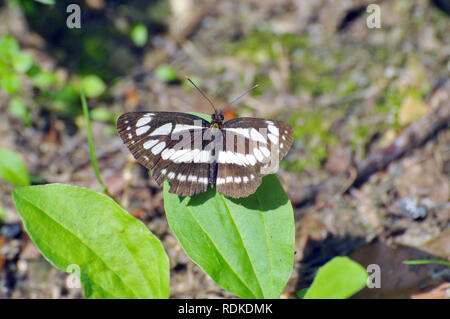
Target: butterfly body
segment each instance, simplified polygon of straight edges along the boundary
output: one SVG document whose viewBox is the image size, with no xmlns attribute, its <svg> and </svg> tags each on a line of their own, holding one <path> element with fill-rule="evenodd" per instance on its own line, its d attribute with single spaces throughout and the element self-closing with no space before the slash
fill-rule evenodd
<svg viewBox="0 0 450 319">
<path fill-rule="evenodd" d="M 209 186 L 216 187 L 218 192 L 233 198 L 246 197 L 255 192 L 260 184 L 263 175 L 274 172 L 278 167 L 278 163 L 287 152 L 292 143 L 292 129 L 289 124 L 279 121 L 251 118 L 236 118 L 225 122 L 222 113 L 216 112 L 211 116 L 211 123 L 195 115 L 176 112 L 131 112 L 123 114 L 118 120 L 117 129 L 124 143 L 129 149 L 138 162 L 151 170 L 153 176 L 158 184 L 162 184 L 165 179 L 172 183 L 169 192 L 184 196 L 192 196 L 206 191 Z"/>
</svg>

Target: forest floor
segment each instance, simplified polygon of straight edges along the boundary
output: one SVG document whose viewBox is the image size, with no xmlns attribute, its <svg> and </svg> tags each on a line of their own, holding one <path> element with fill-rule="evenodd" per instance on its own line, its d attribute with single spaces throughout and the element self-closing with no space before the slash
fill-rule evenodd
<svg viewBox="0 0 450 319">
<path fill-rule="evenodd" d="M 165 81 L 153 71 L 158 65 L 166 63 L 174 68 L 181 79 L 184 74 L 195 77 L 218 105 L 225 103 L 256 83 L 260 84 L 258 91 L 244 98 L 235 112 L 239 116 L 252 116 L 283 120 L 293 124 L 295 141 L 278 174 L 294 208 L 296 224 L 295 266 L 283 297 L 295 299 L 295 292 L 311 284 L 316 269 L 336 255 L 347 255 L 364 265 L 377 264 L 391 275 L 382 277 L 382 289 L 364 289 L 355 298 L 444 297 L 443 284 L 450 282 L 450 270 L 442 266 L 408 266 L 401 263 L 406 259 L 450 259 L 450 133 L 448 126 L 450 119 L 450 40 L 448 15 L 430 1 L 295 1 L 260 1 L 172 1 L 172 4 L 195 5 L 195 10 L 175 7 L 168 27 L 152 37 L 151 46 L 137 52 L 116 47 L 119 56 L 107 51 L 108 63 L 117 64 L 117 77 L 107 82 L 108 88 L 102 97 L 89 99 L 89 107 L 115 115 L 137 110 L 172 111 L 211 113 L 210 105 L 181 80 Z M 57 107 L 25 77 L 20 93 L 29 108 L 31 125 L 13 116 L 8 108 L 10 96 L 0 89 L 0 147 L 12 149 L 21 155 L 36 183 L 64 183 L 95 189 L 99 187 L 90 163 L 86 132 L 80 111 L 69 113 L 54 111 Z M 171 298 L 230 298 L 234 296 L 219 287 L 187 257 L 168 226 L 164 213 L 162 190 L 143 167 L 135 162 L 116 133 L 113 122 L 99 117 L 93 121 L 93 132 L 101 173 L 110 192 L 129 213 L 143 221 L 161 241 L 169 257 L 171 270 Z M 65 287 L 67 274 L 52 267 L 42 256 L 23 230 L 11 197 L 13 186 L 0 180 L 0 205 L 7 214 L 0 221 L 0 298 L 80 298 L 82 291 Z M 76 77 L 67 47 L 58 51 L 58 42 L 33 24 L 20 8 L 0 4 L 0 36 L 10 33 L 19 43 L 21 48 L 32 54 L 36 63 L 58 77 L 60 83 L 72 83 Z M 378 30 L 366 27 L 366 5 L 377 2 L 381 6 L 382 26 Z M 61 61 L 61 51 L 67 56 Z"/>
</svg>

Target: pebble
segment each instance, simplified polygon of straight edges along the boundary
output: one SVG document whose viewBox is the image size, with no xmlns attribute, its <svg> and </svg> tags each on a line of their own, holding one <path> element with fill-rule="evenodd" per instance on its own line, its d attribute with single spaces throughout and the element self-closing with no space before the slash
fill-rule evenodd
<svg viewBox="0 0 450 319">
<path fill-rule="evenodd" d="M 403 198 L 398 201 L 398 206 L 403 215 L 408 218 L 412 220 L 421 220 L 425 218 L 427 214 L 427 212 L 426 208 L 422 205 L 420 205 L 418 200 L 407 197 Z"/>
<path fill-rule="evenodd" d="M 14 239 L 12 238 L 17 238 L 21 235 L 22 231 L 22 227 L 20 223 L 16 223 L 12 224 L 6 224 L 1 227 L 1 235 L 7 238 Z"/>
</svg>

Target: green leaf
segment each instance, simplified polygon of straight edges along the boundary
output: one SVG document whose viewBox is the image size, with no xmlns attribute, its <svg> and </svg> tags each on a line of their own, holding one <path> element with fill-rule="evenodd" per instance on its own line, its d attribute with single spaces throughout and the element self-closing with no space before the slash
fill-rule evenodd
<svg viewBox="0 0 450 319">
<path fill-rule="evenodd" d="M 211 117 L 210 115 L 202 114 L 204 113 L 190 112 L 186 112 L 189 114 L 195 115 L 209 122 L 211 121 Z"/>
<path fill-rule="evenodd" d="M 82 79 L 82 89 L 88 98 L 95 98 L 100 96 L 105 91 L 106 87 L 106 86 L 102 79 L 96 75 L 88 75 Z"/>
<path fill-rule="evenodd" d="M 275 175 L 268 175 L 263 178 L 262 183 L 257 192 L 246 198 L 234 199 L 228 198 L 210 188 L 206 192 L 193 197 L 182 197 L 168 192 L 170 187 L 167 181 L 164 185 L 164 204 L 167 218 L 170 226 L 188 256 L 204 270 L 221 287 L 243 298 L 279 298 L 291 274 L 294 258 L 294 223 L 293 210 L 290 202 L 279 181 Z"/>
<path fill-rule="evenodd" d="M 51 72 L 39 71 L 39 72 L 35 74 L 32 78 L 33 84 L 39 88 L 42 89 L 46 89 L 50 87 L 52 85 L 56 83 L 56 76 Z"/>
<path fill-rule="evenodd" d="M 56 101 L 66 103 L 71 103 L 77 100 L 78 100 L 78 96 L 79 94 L 78 92 L 73 86 L 69 85 L 65 85 L 59 90 L 54 93 L 53 97 L 53 101 Z"/>
<path fill-rule="evenodd" d="M 131 37 L 135 45 L 139 47 L 142 47 L 147 43 L 148 35 L 147 27 L 143 24 L 139 24 L 135 26 L 134 26 L 131 31 Z"/>
<path fill-rule="evenodd" d="M 28 109 L 21 99 L 17 97 L 13 97 L 10 101 L 8 105 L 8 109 L 10 114 L 14 117 L 22 120 L 27 124 L 29 123 L 31 119 L 30 117 L 30 113 Z"/>
<path fill-rule="evenodd" d="M 31 67 L 33 63 L 33 57 L 28 53 L 24 52 L 20 52 L 12 57 L 14 69 L 18 72 L 27 72 Z"/>
<path fill-rule="evenodd" d="M 53 5 L 55 4 L 55 0 L 36 0 L 34 1 L 49 5 Z"/>
<path fill-rule="evenodd" d="M 299 299 L 303 299 L 308 290 L 308 288 L 304 288 L 296 292 L 296 294 Z"/>
<path fill-rule="evenodd" d="M 20 89 L 21 85 L 21 81 L 18 75 L 14 73 L 5 73 L 1 78 L 0 82 L 1 86 L 6 92 L 10 94 L 14 94 L 18 92 Z"/>
<path fill-rule="evenodd" d="M 30 184 L 30 179 L 28 171 L 25 165 L 18 155 L 13 151 L 8 149 L 0 148 L 0 178 L 17 186 L 25 186 Z"/>
<path fill-rule="evenodd" d="M 165 64 L 158 66 L 155 70 L 155 77 L 161 81 L 170 82 L 177 80 L 178 78 L 177 72 L 175 70 L 172 66 L 167 64 Z"/>
<path fill-rule="evenodd" d="M 434 259 L 430 259 L 426 260 L 407 260 L 403 261 L 403 264 L 410 265 L 416 265 L 433 264 L 438 264 L 450 267 L 450 262 L 444 260 Z"/>
<path fill-rule="evenodd" d="M 319 269 L 313 283 L 304 296 L 304 299 L 344 299 L 351 296 L 366 286 L 368 275 L 365 269 L 359 264 L 346 257 L 335 257 Z"/>
<path fill-rule="evenodd" d="M 5 209 L 3 208 L 5 207 L 0 206 L 0 222 L 4 220 L 7 214 Z"/>
<path fill-rule="evenodd" d="M 12 36 L 8 35 L 4 36 L 5 37 L 0 38 L 0 56 L 6 56 L 10 57 L 14 56 L 18 51 L 19 53 L 19 46 L 17 42 Z"/>
<path fill-rule="evenodd" d="M 160 242 L 147 228 L 144 224 L 127 213 L 108 196 L 80 187 L 56 184 L 16 188 L 13 192 L 13 199 L 28 234 L 47 260 L 60 270 L 67 271 L 69 266 L 76 265 L 80 268 L 80 275 L 84 293 L 87 298 L 167 298 L 169 294 L 169 266 L 168 259 Z"/>
<path fill-rule="evenodd" d="M 107 122 L 105 123 L 112 122 L 114 119 L 114 115 L 111 111 L 106 108 L 104 108 L 98 107 L 91 110 L 90 114 L 92 119 L 93 120 L 101 122 Z"/>
</svg>

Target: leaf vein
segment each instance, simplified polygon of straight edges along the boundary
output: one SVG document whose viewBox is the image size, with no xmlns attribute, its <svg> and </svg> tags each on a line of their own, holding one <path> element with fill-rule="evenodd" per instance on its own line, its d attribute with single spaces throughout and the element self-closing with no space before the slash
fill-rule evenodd
<svg viewBox="0 0 450 319">
<path fill-rule="evenodd" d="M 111 268 L 108 265 L 95 251 L 80 238 L 74 234 L 71 230 L 66 227 L 60 222 L 49 214 L 47 214 L 44 210 L 28 199 L 23 196 L 22 195 L 22 199 L 26 201 L 43 213 L 45 215 L 62 227 L 63 229 L 69 233 L 83 244 L 101 261 L 106 267 L 108 269 L 116 276 L 117 276 L 126 288 L 127 287 L 133 294 L 135 298 L 137 296 L 133 290 L 127 286 L 122 278 Z M 108 291 L 107 289 L 104 290 Z"/>
<path fill-rule="evenodd" d="M 250 262 L 251 268 L 255 277 L 260 291 L 263 296 L 264 296 L 263 290 L 259 279 L 257 275 L 255 270 L 247 248 L 242 237 L 242 235 L 239 230 L 233 217 L 230 209 L 226 202 L 224 197 L 223 195 L 219 195 L 219 196 L 222 200 L 224 203 L 226 209 L 229 214 L 234 226 L 236 230 L 239 235 L 239 238 L 243 246 L 248 259 Z"/>
<path fill-rule="evenodd" d="M 193 212 L 190 208 L 191 207 L 186 206 L 186 207 L 199 226 L 206 235 L 208 239 L 216 249 L 217 251 L 223 259 L 227 264 L 231 270 L 240 281 L 246 286 L 249 291 L 253 294 L 254 298 L 257 298 L 257 295 L 255 293 L 248 285 L 237 273 L 231 266 L 230 262 L 228 261 L 219 249 L 206 231 L 201 225 Z"/>
</svg>

